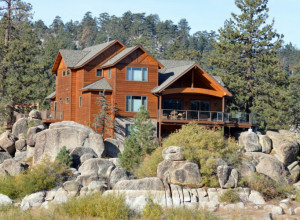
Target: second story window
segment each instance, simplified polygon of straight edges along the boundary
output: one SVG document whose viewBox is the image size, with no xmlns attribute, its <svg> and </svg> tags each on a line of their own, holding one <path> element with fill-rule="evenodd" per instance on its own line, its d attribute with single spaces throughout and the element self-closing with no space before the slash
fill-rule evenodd
<svg viewBox="0 0 300 220">
<path fill-rule="evenodd" d="M 65 76 L 65 71 L 63 69 L 62 74 L 62 76 Z"/>
<path fill-rule="evenodd" d="M 147 109 L 147 96 L 126 96 L 126 111 L 129 112 L 138 112 L 141 106 L 144 105 Z"/>
<path fill-rule="evenodd" d="M 102 77 L 103 76 L 102 73 L 102 69 L 97 69 L 96 77 L 97 76 L 98 77 Z"/>
<path fill-rule="evenodd" d="M 67 70 L 66 73 L 66 75 L 70 75 L 70 70 Z"/>
<path fill-rule="evenodd" d="M 134 67 L 127 67 L 126 72 L 126 80 L 131 81 L 148 81 L 148 68 Z"/>
<path fill-rule="evenodd" d="M 111 78 L 111 69 L 109 67 L 108 72 L 108 78 Z"/>
<path fill-rule="evenodd" d="M 69 104 L 69 99 L 70 98 L 66 97 L 66 104 Z"/>
</svg>

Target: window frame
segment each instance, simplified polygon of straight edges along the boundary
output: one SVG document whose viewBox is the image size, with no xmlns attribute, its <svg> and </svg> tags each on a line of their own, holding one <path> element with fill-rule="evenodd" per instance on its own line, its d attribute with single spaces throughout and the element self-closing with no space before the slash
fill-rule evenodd
<svg viewBox="0 0 300 220">
<path fill-rule="evenodd" d="M 141 97 L 141 102 L 143 106 L 143 96 L 145 99 L 145 105 L 144 105 L 147 110 L 148 106 L 148 96 L 144 95 L 126 95 L 125 98 L 125 110 L 126 112 L 130 112 L 135 113 L 139 111 L 133 111 L 132 102 L 132 97 Z M 127 101 L 127 97 L 130 97 L 130 101 L 128 105 Z M 127 107 L 127 106 L 129 106 L 129 111 Z"/>
<path fill-rule="evenodd" d="M 83 107 L 82 106 L 82 96 L 79 96 L 79 108 Z"/>
<path fill-rule="evenodd" d="M 148 82 L 149 77 L 148 76 L 148 67 L 140 67 L 128 66 L 130 67 L 126 67 L 126 81 L 144 82 Z M 133 80 L 133 68 L 140 68 L 141 70 L 141 75 L 142 73 L 141 78 L 143 80 Z M 130 69 L 130 74 L 128 74 L 128 70 Z M 146 75 L 144 75 L 144 70 L 146 71 Z"/>
<path fill-rule="evenodd" d="M 71 73 L 70 69 L 67 69 L 66 72 L 67 77 L 69 74 L 70 76 L 70 71 Z"/>
<path fill-rule="evenodd" d="M 108 72 L 107 78 L 110 79 L 111 77 L 111 67 L 110 69 L 109 67 Z"/>
<path fill-rule="evenodd" d="M 68 104 L 69 104 L 69 97 L 66 97 L 66 99 L 65 103 Z"/>
<path fill-rule="evenodd" d="M 103 69 L 96 69 L 96 77 L 103 77 Z M 98 75 L 98 71 L 101 71 L 101 75 Z"/>
<path fill-rule="evenodd" d="M 66 75 L 66 71 L 64 69 L 62 72 L 62 76 L 64 77 Z"/>
</svg>

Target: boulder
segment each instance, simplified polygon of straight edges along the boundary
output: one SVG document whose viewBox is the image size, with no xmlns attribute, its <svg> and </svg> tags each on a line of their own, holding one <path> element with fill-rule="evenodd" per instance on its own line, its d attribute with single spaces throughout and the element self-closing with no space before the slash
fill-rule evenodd
<svg viewBox="0 0 300 220">
<path fill-rule="evenodd" d="M 95 158 L 97 157 L 93 154 L 89 153 L 87 153 L 83 154 L 80 158 L 80 164 L 83 164 L 86 160 L 94 158 Z"/>
<path fill-rule="evenodd" d="M 86 186 L 87 186 L 93 181 L 98 181 L 99 179 L 98 175 L 96 174 L 88 175 L 88 174 L 86 175 L 81 175 L 76 178 L 76 181 L 81 184 L 81 185 L 85 187 Z"/>
<path fill-rule="evenodd" d="M 278 206 L 274 206 L 272 209 L 272 214 L 275 215 L 283 215 L 284 213 L 284 211 L 282 207 Z"/>
<path fill-rule="evenodd" d="M 37 110 L 31 110 L 29 114 L 29 118 L 32 119 L 38 119 L 42 120 L 41 112 Z"/>
<path fill-rule="evenodd" d="M 253 203 L 257 205 L 261 205 L 265 204 L 265 201 L 259 192 L 252 190 L 251 189 L 251 194 L 250 192 L 249 198 L 248 200 Z"/>
<path fill-rule="evenodd" d="M 273 149 L 275 152 L 275 157 L 280 161 L 286 166 L 287 166 L 297 160 L 297 157 L 300 151 L 300 148 L 298 142 L 290 137 L 285 136 L 282 134 L 278 132 L 271 131 L 267 131 L 266 134 L 272 141 L 273 145 Z"/>
<path fill-rule="evenodd" d="M 64 183 L 63 184 L 64 191 L 65 189 L 69 194 L 73 194 L 77 195 L 79 192 L 80 188 L 80 184 L 77 182 L 73 180 L 74 181 L 67 181 Z"/>
<path fill-rule="evenodd" d="M 32 127 L 30 128 L 29 128 L 27 132 L 27 136 L 26 140 L 27 144 L 28 145 L 32 147 L 35 146 L 36 138 L 36 134 L 42 131 L 43 130 L 38 127 Z"/>
<path fill-rule="evenodd" d="M 17 139 L 15 135 L 14 135 L 8 131 L 4 132 L 4 133 L 0 135 L 0 149 L 2 149 L 10 154 L 10 155 L 14 155 L 15 151 L 16 151 L 15 147 L 15 143 Z"/>
<path fill-rule="evenodd" d="M 97 156 L 97 155 L 93 149 L 88 147 L 77 147 L 73 149 L 70 153 L 71 157 L 72 155 L 73 161 L 73 166 L 75 167 L 79 167 L 81 164 L 80 158 L 85 154 L 90 154 L 93 156 L 90 158 L 96 158 Z"/>
<path fill-rule="evenodd" d="M 19 162 L 27 158 L 27 152 L 25 151 L 20 152 L 22 151 L 16 151 L 14 159 L 15 161 L 19 161 Z"/>
<path fill-rule="evenodd" d="M 26 140 L 24 139 L 20 139 L 15 142 L 15 146 L 16 150 L 21 151 L 26 151 Z"/>
<path fill-rule="evenodd" d="M 116 190 L 150 190 L 163 191 L 165 190 L 164 186 L 162 182 L 159 178 L 155 177 L 149 177 L 149 178 L 130 180 L 122 180 L 120 181 L 115 184 L 113 189 Z"/>
<path fill-rule="evenodd" d="M 124 180 L 129 180 L 129 178 L 126 171 L 123 167 L 119 166 L 118 166 L 111 172 L 110 176 L 109 181 L 110 188 L 113 188 L 117 182 Z"/>
<path fill-rule="evenodd" d="M 13 158 L 6 152 L 0 152 L 0 163 L 1 165 L 4 161 L 5 160 Z"/>
<path fill-rule="evenodd" d="M 225 189 L 232 188 L 236 188 L 237 186 L 239 174 L 238 174 L 237 170 L 234 169 L 228 166 L 218 166 L 217 170 L 218 180 L 219 178 L 219 183 L 221 187 L 221 188 Z"/>
<path fill-rule="evenodd" d="M 46 129 L 45 128 L 45 126 L 41 119 L 28 119 L 28 126 L 29 128 L 34 127 L 38 127 L 42 130 Z"/>
<path fill-rule="evenodd" d="M 256 172 L 256 168 L 253 162 L 248 160 L 244 158 L 241 158 L 241 164 L 240 162 L 238 169 L 239 167 L 239 170 L 241 177 L 246 177 L 251 175 L 251 174 Z"/>
<path fill-rule="evenodd" d="M 12 200 L 7 196 L 2 194 L 0 194 L 0 209 L 2 205 L 8 205 L 12 204 Z"/>
<path fill-rule="evenodd" d="M 80 166 L 78 170 L 81 174 L 82 175 L 96 175 L 100 178 L 108 179 L 110 176 L 111 172 L 115 167 L 115 165 L 110 161 L 106 159 L 98 158 L 94 158 L 86 161 Z"/>
<path fill-rule="evenodd" d="M 291 177 L 294 182 L 295 183 L 300 180 L 300 166 L 298 161 L 296 161 L 294 162 L 287 167 L 291 175 Z"/>
<path fill-rule="evenodd" d="M 107 190 L 107 184 L 103 181 L 93 181 L 89 184 L 88 184 L 87 188 L 89 192 L 97 192 Z"/>
<path fill-rule="evenodd" d="M 21 173 L 25 168 L 25 166 L 21 163 L 17 161 L 16 161 L 13 159 L 9 159 L 5 160 L 0 166 L 0 169 L 2 169 L 6 171 L 9 175 L 14 176 L 15 176 Z"/>
<path fill-rule="evenodd" d="M 77 147 L 88 147 L 92 148 L 99 158 L 102 156 L 104 151 L 104 146 L 103 141 L 101 135 L 97 134 L 90 128 L 74 122 L 61 122 L 57 123 L 50 124 L 50 129 L 45 130 L 40 132 L 36 134 L 36 139 L 35 150 L 34 154 L 33 163 L 36 164 L 40 162 L 47 156 L 49 157 L 51 161 L 54 161 L 61 148 L 64 146 L 70 151 Z"/>
<path fill-rule="evenodd" d="M 60 188 L 56 191 L 55 196 L 53 200 L 54 203 L 59 204 L 66 203 L 68 200 L 68 192 L 62 188 Z"/>
<path fill-rule="evenodd" d="M 24 134 L 24 136 L 27 132 L 28 126 L 28 122 L 27 118 L 21 118 L 17 120 L 14 124 L 12 128 L 12 133 L 17 137 L 19 137 L 20 134 Z"/>
<path fill-rule="evenodd" d="M 115 166 L 120 166 L 120 163 L 119 158 L 109 158 L 109 162 L 110 160 L 113 164 L 114 163 Z"/>
<path fill-rule="evenodd" d="M 272 140 L 266 135 L 258 135 L 259 139 L 259 144 L 261 145 L 262 149 L 262 153 L 266 153 L 267 154 L 271 153 L 272 149 Z"/>
<path fill-rule="evenodd" d="M 121 147 L 120 149 L 121 143 L 117 140 L 112 138 L 108 138 L 104 140 L 105 152 L 106 157 L 117 158 L 119 153 L 121 153 Z"/>
<path fill-rule="evenodd" d="M 288 174 L 282 162 L 281 162 L 271 155 L 258 152 L 246 152 L 245 155 L 250 157 L 256 168 L 256 172 L 261 173 L 271 178 L 276 181 L 282 181 L 282 179 L 286 177 Z"/>
<path fill-rule="evenodd" d="M 200 181 L 201 176 L 200 173 L 198 165 L 196 163 L 185 161 L 176 161 L 164 160 L 158 165 L 157 170 L 157 175 L 161 180 L 165 181 L 170 184 L 176 184 L 184 186 L 188 186 L 194 188 L 201 187 L 202 185 Z"/>
<path fill-rule="evenodd" d="M 238 140 L 239 140 L 239 145 L 243 146 L 246 152 L 260 152 L 262 149 L 261 145 L 259 143 L 258 135 L 256 133 L 248 131 L 241 133 Z"/>
<path fill-rule="evenodd" d="M 24 197 L 21 203 L 20 207 L 22 210 L 26 210 L 32 207 L 37 207 L 41 206 L 41 205 L 44 201 L 46 194 L 47 193 L 43 191 L 41 192 L 34 193 L 30 195 Z"/>
<path fill-rule="evenodd" d="M 183 148 L 176 146 L 171 146 L 166 148 L 162 151 L 162 155 L 164 159 L 164 160 L 177 161 L 181 161 L 185 160 L 185 158 L 183 154 L 184 151 Z"/>
</svg>

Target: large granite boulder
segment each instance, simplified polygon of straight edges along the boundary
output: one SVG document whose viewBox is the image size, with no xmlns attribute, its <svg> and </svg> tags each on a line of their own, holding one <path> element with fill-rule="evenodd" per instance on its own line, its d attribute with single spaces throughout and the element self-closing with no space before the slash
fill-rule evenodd
<svg viewBox="0 0 300 220">
<path fill-rule="evenodd" d="M 92 148 L 88 147 L 77 147 L 73 149 L 70 153 L 70 155 L 71 155 L 73 159 L 73 163 L 72 165 L 77 168 L 78 167 L 81 165 L 81 159 L 80 159 L 83 155 L 88 154 L 92 155 L 91 156 L 91 158 L 95 158 L 98 157 L 94 150 Z"/>
<path fill-rule="evenodd" d="M 273 149 L 275 152 L 275 157 L 280 161 L 286 166 L 287 166 L 295 161 L 297 161 L 297 156 L 299 155 L 300 149 L 299 143 L 294 139 L 290 136 L 285 135 L 285 134 L 273 131 L 267 131 L 266 134 L 272 141 L 273 145 Z"/>
<path fill-rule="evenodd" d="M 26 140 L 24 139 L 20 139 L 15 142 L 15 146 L 16 150 L 21 151 L 25 151 L 26 149 Z"/>
<path fill-rule="evenodd" d="M 183 154 L 184 152 L 183 148 L 176 146 L 171 146 L 167 148 L 166 148 L 162 151 L 162 155 L 164 159 L 164 160 L 177 161 L 181 161 L 185 160 L 185 158 Z"/>
<path fill-rule="evenodd" d="M 164 160 L 158 165 L 157 170 L 157 175 L 161 180 L 165 181 L 170 184 L 176 184 L 184 186 L 192 187 L 193 188 L 202 186 L 200 179 L 201 177 L 198 165 L 195 163 L 187 161 L 176 161 Z"/>
<path fill-rule="evenodd" d="M 54 161 L 61 148 L 64 146 L 70 151 L 78 147 L 88 147 L 92 148 L 98 157 L 102 157 L 104 152 L 104 146 L 102 136 L 96 133 L 90 128 L 74 122 L 65 121 L 65 122 L 54 123 L 50 125 L 50 129 L 45 130 L 40 132 L 36 134 L 35 143 L 35 150 L 33 159 L 33 163 L 36 164 L 42 161 L 46 156 L 50 158 L 51 161 Z"/>
<path fill-rule="evenodd" d="M 22 210 L 26 210 L 32 207 L 40 207 L 44 201 L 45 195 L 46 197 L 46 192 L 44 191 L 40 192 L 39 192 L 28 195 L 24 197 L 20 205 L 20 207 Z"/>
<path fill-rule="evenodd" d="M 12 133 L 17 137 L 19 137 L 20 134 L 24 134 L 24 136 L 27 132 L 28 126 L 28 119 L 26 118 L 21 118 L 17 120 L 14 124 L 12 128 Z"/>
<path fill-rule="evenodd" d="M 110 176 L 109 181 L 110 188 L 113 188 L 117 182 L 124 180 L 129 180 L 129 177 L 126 171 L 123 167 L 119 166 L 118 166 L 111 172 Z"/>
<path fill-rule="evenodd" d="M 259 139 L 259 144 L 260 144 L 262 148 L 262 152 L 267 154 L 271 153 L 272 149 L 272 140 L 266 135 L 258 135 Z"/>
<path fill-rule="evenodd" d="M 236 169 L 234 169 L 228 166 L 218 166 L 217 170 L 217 174 L 221 188 L 227 189 L 230 188 L 236 188 L 238 183 L 239 175 Z"/>
<path fill-rule="evenodd" d="M 14 176 L 15 176 L 21 173 L 25 168 L 25 166 L 21 163 L 17 161 L 16 161 L 13 159 L 9 159 L 5 160 L 1 165 L 0 163 L 0 169 L 2 169 L 6 171 L 9 175 Z"/>
<path fill-rule="evenodd" d="M 0 149 L 2 149 L 7 152 L 11 155 L 14 155 L 15 151 L 16 151 L 15 146 L 15 142 L 17 141 L 17 137 L 8 131 L 7 131 L 0 135 Z"/>
<path fill-rule="evenodd" d="M 29 118 L 32 119 L 38 119 L 42 120 L 41 112 L 37 110 L 31 110 L 29 114 Z"/>
<path fill-rule="evenodd" d="M 36 134 L 42 131 L 42 129 L 41 128 L 37 126 L 38 127 L 33 127 L 29 128 L 27 132 L 27 136 L 26 140 L 27 144 L 28 145 L 32 147 L 35 146 L 36 138 Z"/>
<path fill-rule="evenodd" d="M 256 168 L 253 162 L 248 160 L 244 158 L 243 159 L 242 157 L 241 162 L 238 167 L 239 168 L 239 172 L 241 177 L 246 177 L 251 175 L 256 172 Z"/>
<path fill-rule="evenodd" d="M 148 178 L 131 180 L 122 180 L 118 182 L 117 182 L 113 188 L 115 190 L 149 190 L 164 191 L 165 189 L 163 183 L 159 178 L 155 177 L 152 177 Z"/>
<path fill-rule="evenodd" d="M 117 158 L 119 153 L 121 153 L 123 150 L 121 146 L 122 144 L 117 140 L 112 138 L 108 138 L 104 140 L 105 151 L 105 155 L 106 157 Z"/>
<path fill-rule="evenodd" d="M 256 133 L 249 131 L 245 131 L 247 132 L 242 132 L 239 137 L 239 145 L 243 146 L 246 152 L 260 152 L 262 149 L 261 144 L 260 146 L 258 136 Z"/>
<path fill-rule="evenodd" d="M 0 163 L 1 165 L 4 161 L 5 160 L 13 158 L 6 152 L 0 152 Z"/>
<path fill-rule="evenodd" d="M 2 205 L 8 205 L 12 204 L 12 200 L 7 196 L 2 194 L 0 194 L 0 209 Z"/>
<path fill-rule="evenodd" d="M 287 167 L 291 175 L 291 177 L 294 182 L 295 183 L 299 181 L 300 179 L 300 166 L 298 161 L 296 161 L 294 162 Z"/>
<path fill-rule="evenodd" d="M 284 164 L 281 162 L 276 158 L 268 154 L 266 154 L 258 152 L 246 152 L 245 155 L 251 158 L 252 162 L 255 166 L 256 170 L 256 172 L 261 173 L 271 178 L 276 181 L 280 181 L 288 175 L 288 173 L 285 169 Z"/>
<path fill-rule="evenodd" d="M 86 161 L 80 166 L 78 170 L 81 174 L 82 175 L 96 175 L 100 178 L 107 179 L 109 178 L 112 171 L 115 167 L 115 165 L 110 161 L 106 159 L 98 158 L 93 158 Z"/>
</svg>

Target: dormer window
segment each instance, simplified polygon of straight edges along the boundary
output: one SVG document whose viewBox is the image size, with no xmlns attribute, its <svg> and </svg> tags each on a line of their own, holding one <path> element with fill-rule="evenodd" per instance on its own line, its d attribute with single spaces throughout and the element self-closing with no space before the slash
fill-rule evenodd
<svg viewBox="0 0 300 220">
<path fill-rule="evenodd" d="M 96 75 L 98 76 L 96 77 L 102 77 L 103 76 L 102 69 L 97 69 Z"/>
<path fill-rule="evenodd" d="M 62 76 L 65 76 L 65 70 L 62 71 Z"/>
<path fill-rule="evenodd" d="M 70 75 L 70 70 L 68 70 L 66 71 L 67 75 Z"/>
<path fill-rule="evenodd" d="M 126 72 L 126 80 L 129 81 L 148 81 L 148 68 L 134 67 L 127 67 Z"/>
</svg>

